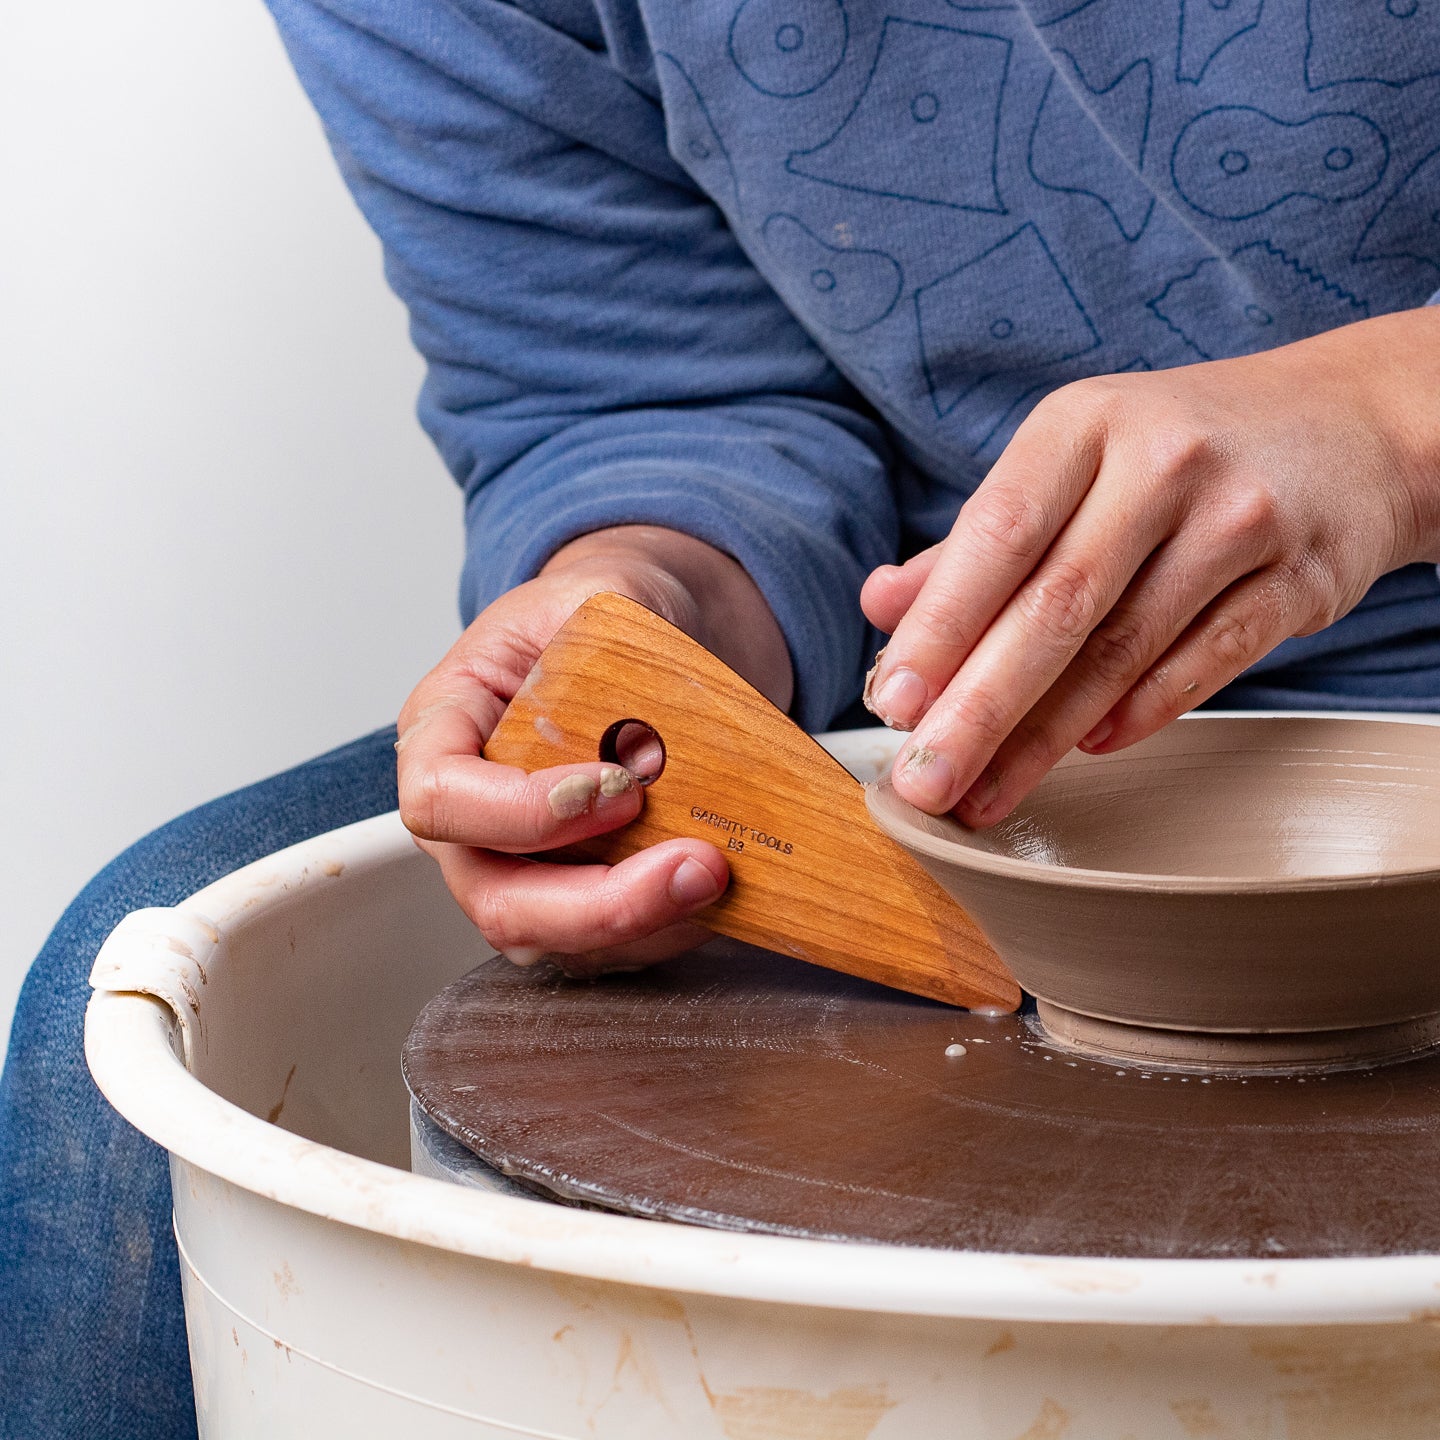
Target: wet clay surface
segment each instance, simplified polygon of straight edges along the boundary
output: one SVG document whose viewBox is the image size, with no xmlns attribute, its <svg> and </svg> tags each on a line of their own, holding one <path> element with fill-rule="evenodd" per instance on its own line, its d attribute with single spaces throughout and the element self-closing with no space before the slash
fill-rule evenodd
<svg viewBox="0 0 1440 1440">
<path fill-rule="evenodd" d="M 912 809 L 883 784 L 866 792 L 871 814 L 969 912 L 1027 992 L 1082 1016 L 1161 1028 L 1239 1032 L 1355 1031 L 1355 1054 L 1373 1053 L 1364 1027 L 1396 1026 L 1440 1013 L 1440 727 L 1328 717 L 1189 718 L 1113 756 L 1068 755 L 1002 825 L 981 833 Z"/>
<path fill-rule="evenodd" d="M 1327 717 L 1201 717 L 1168 728 L 1123 751 L 1095 756 L 1073 751 L 1002 823 L 984 832 L 951 826 L 948 833 L 979 849 L 1048 867 L 1101 870 L 1151 876 L 1229 877 L 1239 884 L 1275 888 L 1300 880 L 1440 870 L 1440 726 Z"/>
<path fill-rule="evenodd" d="M 695 954 L 647 972 L 577 983 L 548 966 L 483 965 L 430 1002 L 412 1032 L 403 1057 L 407 1083 L 429 1117 L 477 1153 L 545 1194 L 627 1212 L 722 1227 L 870 1241 L 1041 1254 L 1146 1257 L 1315 1257 L 1440 1251 L 1440 1059 L 1430 1057 L 1377 1070 L 1297 1077 L 1191 1075 L 1085 1060 L 1044 1044 L 1027 1015 L 981 1018 L 722 939 Z"/>
</svg>

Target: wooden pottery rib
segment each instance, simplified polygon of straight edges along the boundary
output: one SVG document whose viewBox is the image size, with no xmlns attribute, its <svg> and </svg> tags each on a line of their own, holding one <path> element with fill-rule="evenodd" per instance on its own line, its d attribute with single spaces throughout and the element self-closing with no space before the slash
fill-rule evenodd
<svg viewBox="0 0 1440 1440">
<path fill-rule="evenodd" d="M 695 836 L 717 844 L 731 864 L 731 882 L 723 897 L 694 918 L 713 931 L 827 967 L 956 1005 L 1010 1012 L 1022 999 L 1018 985 L 971 920 L 926 872 L 872 822 L 864 802 L 864 788 L 817 743 L 711 653 L 646 608 L 617 594 L 601 594 L 584 603 L 557 633 L 484 747 L 486 758 L 530 770 L 601 759 L 603 739 L 623 721 L 640 721 L 659 735 L 665 749 L 664 771 L 647 787 L 644 809 L 634 823 L 565 853 L 613 863 L 663 839 Z"/>
</svg>

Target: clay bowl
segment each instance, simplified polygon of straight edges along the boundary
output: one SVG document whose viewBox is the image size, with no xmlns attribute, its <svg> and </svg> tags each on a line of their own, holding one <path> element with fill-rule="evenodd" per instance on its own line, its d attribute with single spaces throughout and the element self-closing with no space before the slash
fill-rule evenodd
<svg viewBox="0 0 1440 1440">
<path fill-rule="evenodd" d="M 1141 1059 L 1282 1066 L 1361 1063 L 1408 1054 L 1440 1041 L 1440 726 L 1347 719 L 1191 717 L 1114 756 L 1067 756 L 1005 823 L 981 833 L 913 809 L 884 784 L 867 788 L 870 812 L 972 915 L 1036 1004 L 1042 1024 L 1061 1043 Z"/>
</svg>

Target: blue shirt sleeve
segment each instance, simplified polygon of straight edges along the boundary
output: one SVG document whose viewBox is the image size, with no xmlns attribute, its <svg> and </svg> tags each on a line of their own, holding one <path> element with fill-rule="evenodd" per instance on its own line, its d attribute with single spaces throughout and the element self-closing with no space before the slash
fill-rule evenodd
<svg viewBox="0 0 1440 1440">
<path fill-rule="evenodd" d="M 645 522 L 689 532 L 736 557 L 765 593 L 782 627 L 796 671 L 796 719 L 821 729 L 857 694 L 873 638 L 858 609 L 858 590 L 869 569 L 896 558 L 899 529 L 884 438 L 851 389 L 751 265 L 720 213 L 668 154 L 659 100 L 622 75 L 603 50 L 494 1 L 269 0 L 294 65 L 321 117 L 347 183 L 384 246 L 387 278 L 410 310 L 412 337 L 428 363 L 419 416 L 466 494 L 467 545 L 461 607 L 467 620 L 502 592 L 529 577 L 566 541 L 602 526 Z"/>
</svg>

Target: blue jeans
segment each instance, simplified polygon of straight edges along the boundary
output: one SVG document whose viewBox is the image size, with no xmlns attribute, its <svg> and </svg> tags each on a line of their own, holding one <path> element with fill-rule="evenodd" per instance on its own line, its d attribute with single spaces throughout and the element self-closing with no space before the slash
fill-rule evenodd
<svg viewBox="0 0 1440 1440">
<path fill-rule="evenodd" d="M 133 908 L 173 905 L 204 885 L 268 853 L 330 829 L 394 809 L 394 729 L 387 729 L 199 808 L 141 840 L 101 872 L 64 914 L 31 969 L 21 994 L 0 1089 L 0 1436 L 7 1440 L 194 1440 L 196 1427 L 165 1154 L 118 1117 L 92 1084 L 83 1057 L 82 1036 L 91 962 L 110 929 Z"/>
</svg>

